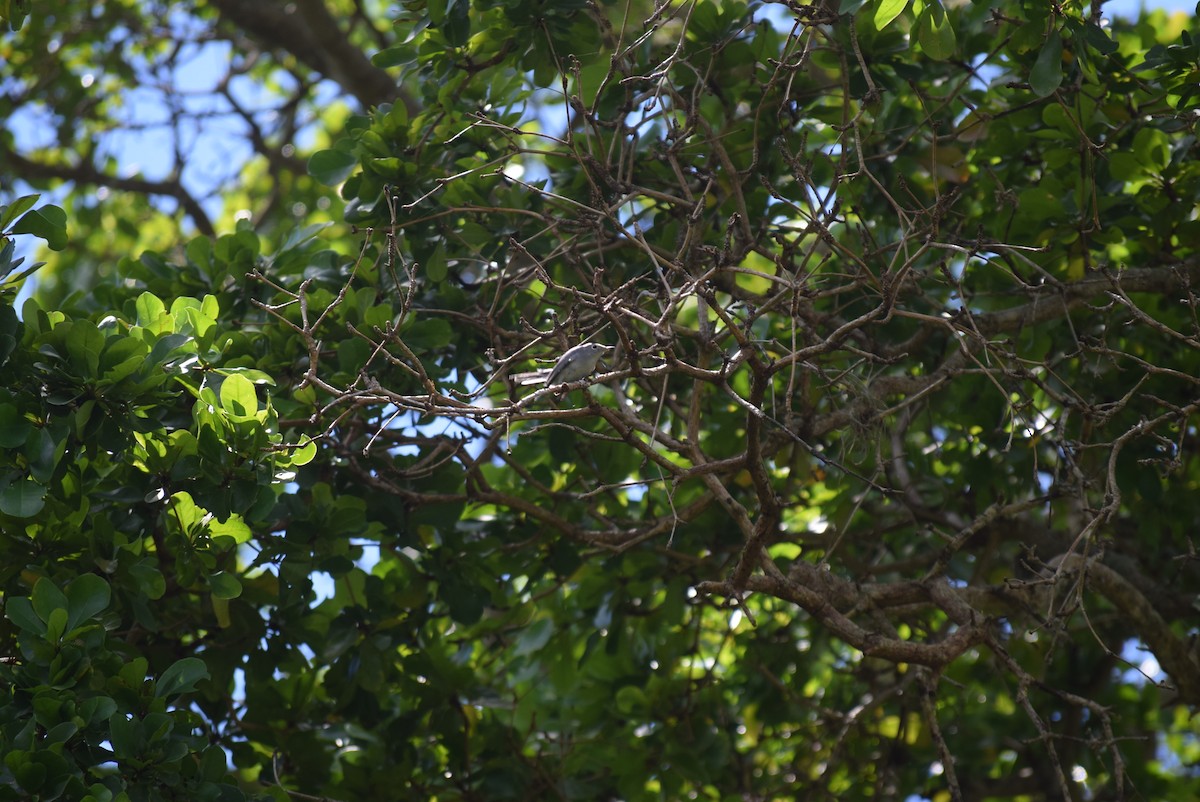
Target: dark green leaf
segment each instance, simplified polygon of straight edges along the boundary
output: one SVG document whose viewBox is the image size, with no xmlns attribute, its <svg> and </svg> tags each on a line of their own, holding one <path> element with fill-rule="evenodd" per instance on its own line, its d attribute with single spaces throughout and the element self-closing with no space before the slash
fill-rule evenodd
<svg viewBox="0 0 1200 802">
<path fill-rule="evenodd" d="M 471 3 L 467 0 L 446 0 L 447 6 L 446 17 L 441 29 L 446 38 L 448 43 L 454 46 L 461 46 L 466 44 L 471 35 L 470 13 Z M 440 0 L 432 0 L 436 3 Z"/>
<path fill-rule="evenodd" d="M 1089 24 L 1085 24 L 1081 26 L 1086 44 L 1091 48 L 1104 55 L 1110 55 L 1118 50 L 1118 43 L 1111 39 L 1103 29 L 1095 25 Z"/>
<path fill-rule="evenodd" d="M 40 513 L 45 504 L 46 488 L 35 480 L 30 478 L 15 481 L 0 491 L 0 512 L 15 518 L 30 518 Z"/>
<path fill-rule="evenodd" d="M 166 582 L 161 572 L 155 567 L 148 563 L 139 563 L 130 567 L 129 571 L 141 591 L 151 600 L 156 600 L 162 597 L 166 589 Z"/>
<path fill-rule="evenodd" d="M 209 575 L 208 579 L 210 587 L 214 596 L 221 599 L 231 599 L 236 598 L 242 594 L 242 585 L 236 576 L 223 572 L 218 572 L 213 574 Z"/>
<path fill-rule="evenodd" d="M 44 635 L 46 631 L 45 621 L 37 615 L 29 599 L 25 597 L 8 597 L 5 603 L 5 614 L 18 628 L 37 635 Z"/>
<path fill-rule="evenodd" d="M 1052 94 L 1061 84 L 1063 79 L 1062 62 L 1062 41 L 1058 32 L 1054 31 L 1050 35 L 1041 49 L 1030 74 L 1030 85 L 1039 96 L 1046 96 Z"/>
<path fill-rule="evenodd" d="M 28 212 L 13 225 L 12 232 L 18 234 L 28 233 L 44 239 L 51 250 L 62 251 L 68 243 L 66 228 L 66 213 L 60 208 L 53 205 L 48 205 Z"/>
<path fill-rule="evenodd" d="M 61 609 L 65 612 L 68 606 L 68 599 L 57 586 L 49 579 L 43 577 L 38 579 L 34 585 L 31 599 L 34 610 L 42 621 L 48 622 L 53 611 Z"/>
<path fill-rule="evenodd" d="M 69 612 L 68 631 L 75 629 L 79 625 L 107 608 L 111 598 L 111 590 L 109 585 L 102 577 L 89 573 L 77 577 L 68 584 L 66 591 Z"/>
<path fill-rule="evenodd" d="M 109 740 L 112 746 L 114 756 L 121 761 L 128 762 L 138 757 L 141 751 L 144 741 L 140 722 L 123 711 L 118 711 L 112 715 L 109 721 Z"/>
<path fill-rule="evenodd" d="M 418 352 L 429 352 L 444 347 L 452 341 L 454 334 L 454 328 L 444 319 L 416 320 L 402 329 L 402 335 L 408 346 Z"/>
<path fill-rule="evenodd" d="M 69 331 L 66 342 L 68 354 L 76 367 L 85 376 L 95 378 L 98 374 L 100 354 L 104 346 L 104 336 L 91 321 L 85 320 L 74 321 Z"/>
<path fill-rule="evenodd" d="M 179 660 L 167 669 L 163 673 L 156 683 L 155 696 L 159 698 L 167 698 L 193 691 L 196 683 L 211 676 L 204 661 L 193 657 L 187 657 Z"/>
<path fill-rule="evenodd" d="M 31 0 L 4 0 L 0 7 L 0 21 L 11 31 L 18 31 L 22 26 L 25 18 L 30 11 Z"/>
<path fill-rule="evenodd" d="M 512 650 L 513 657 L 535 654 L 543 648 L 554 633 L 554 622 L 549 619 L 541 619 L 524 630 L 518 640 L 516 647 Z"/>
<path fill-rule="evenodd" d="M 33 207 L 40 197 L 40 194 L 32 194 L 19 197 L 11 203 L 0 208 L 0 232 L 6 231 L 10 223 L 18 217 Z"/>
<path fill-rule="evenodd" d="M 439 243 L 430 256 L 423 265 L 426 277 L 433 282 L 439 282 L 444 281 L 448 273 L 448 264 L 445 243 Z"/>
<path fill-rule="evenodd" d="M 328 186 L 337 186 L 344 182 L 354 171 L 358 164 L 358 159 L 352 154 L 338 150 L 323 150 L 316 153 L 308 160 L 308 173 L 319 182 Z"/>
<path fill-rule="evenodd" d="M 79 710 L 85 726 L 90 726 L 101 721 L 109 719 L 116 711 L 117 705 L 114 700 L 106 696 L 99 696 L 87 699 L 81 703 Z"/>
<path fill-rule="evenodd" d="M 387 69 L 409 63 L 414 60 L 415 55 L 409 47 L 403 46 L 394 46 L 383 49 L 376 53 L 370 58 L 373 65 L 382 69 Z"/>
<path fill-rule="evenodd" d="M 24 444 L 32 430 L 33 426 L 15 406 L 8 404 L 0 404 L 0 448 L 16 448 Z"/>
</svg>

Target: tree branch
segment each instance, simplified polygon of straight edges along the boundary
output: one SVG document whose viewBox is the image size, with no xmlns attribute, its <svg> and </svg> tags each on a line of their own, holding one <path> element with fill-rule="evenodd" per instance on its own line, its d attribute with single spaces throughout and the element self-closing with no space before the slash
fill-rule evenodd
<svg viewBox="0 0 1200 802">
<path fill-rule="evenodd" d="M 298 0 L 290 4 L 264 3 L 253 0 L 212 0 L 212 4 L 235 26 L 252 34 L 269 48 L 285 51 L 312 70 L 338 84 L 367 108 L 398 100 L 404 103 L 411 115 L 419 110 L 414 99 L 400 88 L 395 80 L 386 71 L 374 66 L 362 49 L 349 40 L 322 0 Z"/>
<path fill-rule="evenodd" d="M 66 164 L 58 165 L 34 161 L 6 148 L 0 147 L 0 155 L 26 179 L 59 179 L 86 185 L 103 186 L 136 193 L 169 197 L 177 201 L 184 212 L 189 216 L 200 233 L 207 236 L 215 236 L 215 228 L 199 201 L 184 189 L 177 177 L 166 181 L 154 181 L 133 177 L 124 178 L 105 174 L 86 161 L 73 165 Z"/>
</svg>

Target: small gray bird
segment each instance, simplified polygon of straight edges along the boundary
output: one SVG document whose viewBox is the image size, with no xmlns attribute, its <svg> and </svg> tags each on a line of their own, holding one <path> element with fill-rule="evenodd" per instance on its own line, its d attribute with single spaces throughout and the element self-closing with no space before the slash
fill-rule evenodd
<svg viewBox="0 0 1200 802">
<path fill-rule="evenodd" d="M 613 347 L 594 343 L 583 343 L 570 349 L 561 356 L 549 374 L 546 381 L 547 386 L 578 381 L 590 375 L 595 371 L 600 360 Z"/>
</svg>

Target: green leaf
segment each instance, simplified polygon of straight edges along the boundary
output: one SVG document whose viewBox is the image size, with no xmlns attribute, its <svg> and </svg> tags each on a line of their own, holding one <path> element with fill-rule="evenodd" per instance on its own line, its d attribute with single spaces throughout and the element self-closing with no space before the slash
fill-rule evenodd
<svg viewBox="0 0 1200 802">
<path fill-rule="evenodd" d="M 0 512 L 16 518 L 30 518 L 41 512 L 45 504 L 46 488 L 31 477 L 14 482 L 0 492 Z"/>
<path fill-rule="evenodd" d="M 242 592 L 242 585 L 236 576 L 225 572 L 217 572 L 212 574 L 208 578 L 210 588 L 214 596 L 223 599 L 230 599 L 239 597 Z"/>
<path fill-rule="evenodd" d="M 1086 45 L 1104 55 L 1108 55 L 1117 51 L 1119 46 L 1103 29 L 1096 25 L 1089 24 L 1085 24 L 1081 26 L 1084 35 L 1083 37 Z"/>
<path fill-rule="evenodd" d="M 308 161 L 308 174 L 319 182 L 328 186 L 337 186 L 344 182 L 354 171 L 358 164 L 358 159 L 353 154 L 338 150 L 329 149 L 316 152 Z"/>
<path fill-rule="evenodd" d="M 15 258 L 16 239 L 0 235 L 0 282 L 4 282 L 10 274 L 24 262 L 24 257 L 20 258 Z M 19 280 L 19 276 L 7 281 L 12 282 Z"/>
<path fill-rule="evenodd" d="M 440 28 L 448 43 L 453 46 L 458 47 L 465 45 L 470 37 L 470 14 L 471 4 L 469 0 L 445 0 L 447 9 L 445 19 Z M 440 0 L 433 0 L 434 4 Z"/>
<path fill-rule="evenodd" d="M 5 616 L 19 628 L 28 632 L 39 635 L 44 635 L 46 631 L 45 622 L 36 614 L 30 601 L 27 597 L 9 597 L 5 602 Z"/>
<path fill-rule="evenodd" d="M 220 394 L 221 408 L 232 415 L 240 417 L 252 417 L 258 410 L 258 402 L 253 383 L 243 375 L 235 374 L 225 377 L 221 383 Z"/>
<path fill-rule="evenodd" d="M 105 580 L 95 574 L 88 573 L 78 576 L 68 584 L 66 592 L 69 616 L 67 631 L 73 630 L 81 623 L 107 608 L 111 599 L 111 588 Z"/>
<path fill-rule="evenodd" d="M 105 696 L 96 696 L 85 700 L 79 707 L 79 715 L 83 720 L 86 727 L 103 720 L 110 718 L 117 709 L 117 704 L 112 698 Z"/>
<path fill-rule="evenodd" d="M 880 31 L 884 30 L 897 17 L 904 11 L 908 4 L 909 0 L 877 0 L 877 4 L 873 18 L 876 29 Z"/>
<path fill-rule="evenodd" d="M 28 212 L 15 223 L 12 229 L 12 233 L 17 234 L 29 233 L 44 239 L 51 250 L 60 251 L 64 249 L 68 242 L 66 227 L 66 213 L 60 208 L 53 205 L 48 205 Z"/>
<path fill-rule="evenodd" d="M 0 404 L 0 448 L 15 448 L 24 444 L 33 428 L 33 424 L 14 406 L 10 404 Z"/>
<path fill-rule="evenodd" d="M 165 578 L 158 568 L 147 562 L 134 564 L 129 569 L 130 574 L 134 579 L 139 589 L 151 600 L 161 599 L 166 590 L 166 583 Z"/>
<path fill-rule="evenodd" d="M 228 376 L 236 374 L 240 374 L 256 385 L 276 386 L 276 383 L 273 377 L 263 371 L 252 368 L 230 367 L 232 368 L 217 368 L 213 372 L 219 375 Z"/>
<path fill-rule="evenodd" d="M 211 607 L 218 624 L 221 629 L 228 629 L 232 624 L 232 619 L 229 612 L 230 606 L 229 600 L 221 598 L 214 594 L 210 595 Z"/>
<path fill-rule="evenodd" d="M 162 365 L 178 349 L 190 342 L 191 338 L 184 334 L 174 333 L 160 337 L 154 344 L 144 362 L 150 365 Z M 165 324 L 163 328 L 171 327 L 170 316 L 165 314 L 161 319 Z"/>
<path fill-rule="evenodd" d="M 5 231 L 13 220 L 33 207 L 36 202 L 40 197 L 40 194 L 33 194 L 20 197 L 7 206 L 0 207 L 0 232 Z"/>
<path fill-rule="evenodd" d="M 451 618 L 462 624 L 469 625 L 479 620 L 487 600 L 487 592 L 463 578 L 450 573 L 442 580 L 439 596 L 447 605 Z"/>
<path fill-rule="evenodd" d="M 47 745 L 51 745 L 64 743 L 76 734 L 79 728 L 73 721 L 63 721 L 53 727 L 46 732 L 44 741 Z"/>
<path fill-rule="evenodd" d="M 447 320 L 440 318 L 418 320 L 412 317 L 413 322 L 402 329 L 402 336 L 406 344 L 417 353 L 429 352 L 447 346 L 454 338 L 454 328 Z"/>
<path fill-rule="evenodd" d="M 195 237 L 186 244 L 185 253 L 188 261 L 207 272 L 211 269 L 213 258 L 213 243 L 209 237 Z"/>
<path fill-rule="evenodd" d="M 180 526 L 186 531 L 198 526 L 203 526 L 211 517 L 211 513 L 196 504 L 190 493 L 186 491 L 179 491 L 172 495 L 173 504 L 172 511 Z"/>
<path fill-rule="evenodd" d="M 955 32 L 943 7 L 936 2 L 924 8 L 917 22 L 917 36 L 922 49 L 930 58 L 937 60 L 945 60 L 954 55 L 956 47 Z"/>
<path fill-rule="evenodd" d="M 18 338 L 17 337 L 21 324 L 17 317 L 15 309 L 7 305 L 0 305 L 0 368 L 4 365 L 16 347 Z"/>
<path fill-rule="evenodd" d="M 56 642 L 60 640 L 67 630 L 68 618 L 68 611 L 64 608 L 57 608 L 52 610 L 46 620 L 47 628 L 45 637 L 48 642 Z"/>
<path fill-rule="evenodd" d="M 18 31 L 22 26 L 25 18 L 30 10 L 31 0 L 4 0 L 0 5 L 0 21 L 11 31 Z"/>
<path fill-rule="evenodd" d="M 290 459 L 291 465 L 296 467 L 305 465 L 311 462 L 317 452 L 316 441 L 312 439 L 308 439 L 304 444 L 290 452 Z"/>
<path fill-rule="evenodd" d="M 210 676 L 206 665 L 203 660 L 191 657 L 178 660 L 163 673 L 156 684 L 155 694 L 156 698 L 164 698 L 193 691 L 196 683 Z"/>
<path fill-rule="evenodd" d="M 517 640 L 516 646 L 512 651 L 513 656 L 523 656 L 537 653 L 544 647 L 554 633 L 555 628 L 553 620 L 548 618 L 542 618 L 523 630 Z"/>
<path fill-rule="evenodd" d="M 440 241 L 431 255 L 425 262 L 424 266 L 426 277 L 431 281 L 436 283 L 444 280 L 448 273 L 448 267 L 445 243 Z"/>
<path fill-rule="evenodd" d="M 644 711 L 647 706 L 647 700 L 644 691 L 639 687 L 628 685 L 619 689 L 614 698 L 614 708 L 624 715 L 636 715 Z"/>
<path fill-rule="evenodd" d="M 126 663 L 119 671 L 119 676 L 126 686 L 133 689 L 140 689 L 144 683 L 147 676 L 148 666 L 148 660 L 144 657 L 139 656 Z"/>
<path fill-rule="evenodd" d="M 112 746 L 114 757 L 123 762 L 130 761 L 139 755 L 144 741 L 140 721 L 123 711 L 118 711 L 112 715 L 109 721 L 109 740 Z"/>
<path fill-rule="evenodd" d="M 241 516 L 235 513 L 230 515 L 226 521 L 214 521 L 209 523 L 209 533 L 215 539 L 220 537 L 232 539 L 234 543 L 241 544 L 249 541 L 252 537 L 252 532 Z"/>
<path fill-rule="evenodd" d="M 1132 151 L 1140 164 L 1154 172 L 1159 172 L 1167 167 L 1171 159 L 1171 149 L 1169 139 L 1166 133 L 1160 130 L 1148 128 L 1143 128 L 1137 132 L 1134 138 Z"/>
<path fill-rule="evenodd" d="M 90 320 L 76 320 L 71 326 L 66 339 L 67 351 L 75 366 L 88 377 L 98 377 L 100 354 L 104 347 L 105 337 Z"/>
<path fill-rule="evenodd" d="M 68 606 L 68 599 L 52 581 L 45 577 L 41 577 L 35 582 L 31 596 L 33 608 L 42 621 L 49 621 L 51 614 L 56 610 L 61 609 L 65 612 Z"/>
<path fill-rule="evenodd" d="M 135 304 L 138 325 L 150 329 L 155 329 L 159 324 L 160 319 L 166 315 L 166 308 L 163 302 L 150 292 L 143 292 L 138 297 Z"/>
<path fill-rule="evenodd" d="M 371 63 L 378 68 L 385 69 L 411 63 L 415 58 L 416 54 L 410 46 L 403 44 L 385 48 L 371 56 Z"/>
<path fill-rule="evenodd" d="M 36 492 L 38 500 L 44 500 L 45 484 L 49 483 L 64 452 L 66 444 L 64 439 L 56 438 L 48 426 L 34 429 L 24 447 L 24 453 L 28 461 L 28 466 L 31 480 L 37 484 L 37 488 L 29 487 L 25 489 L 26 503 L 32 503 L 27 494 Z M 0 504 L 0 512 L 5 508 Z"/>
<path fill-rule="evenodd" d="M 16 780 L 20 787 L 27 791 L 40 791 L 46 780 L 48 772 L 45 766 L 32 759 L 27 760 L 7 762 L 11 767 Z"/>
<path fill-rule="evenodd" d="M 203 778 L 210 782 L 217 782 L 225 778 L 228 772 L 228 755 L 219 745 L 213 744 L 203 750 L 200 762 L 200 771 Z"/>
<path fill-rule="evenodd" d="M 1030 75 L 1030 84 L 1035 93 L 1043 97 L 1050 95 L 1061 85 L 1063 79 L 1062 62 L 1062 41 L 1059 32 L 1053 31 L 1043 46 L 1035 62 Z"/>
</svg>

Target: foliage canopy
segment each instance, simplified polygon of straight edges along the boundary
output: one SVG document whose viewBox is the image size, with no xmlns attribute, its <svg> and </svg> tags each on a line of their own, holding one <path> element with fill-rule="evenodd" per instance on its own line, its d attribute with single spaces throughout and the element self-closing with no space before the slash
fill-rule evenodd
<svg viewBox="0 0 1200 802">
<path fill-rule="evenodd" d="M 0 643 L 0 799 L 1027 799 L 1195 799 L 1200 793 L 1198 597 L 1200 350 L 1200 149 L 1196 137 L 1200 37 L 1194 17 L 1147 11 L 1138 21 L 1103 20 L 1100 2 L 851 0 L 804 4 L 420 0 L 392 5 L 312 0 L 277 5 L 215 0 L 207 5 L 3 3 L 5 62 L 0 173 L 10 191 L 0 214 Z M 135 128 L 136 91 L 161 92 L 172 161 L 160 175 L 122 173 L 119 138 Z M 615 346 L 590 382 L 533 390 L 517 381 L 583 339 Z M 52 249 L 31 300 L 15 300 L 29 273 L 14 247 L 32 234 Z M 237 140 L 224 163 L 201 165 L 193 130 Z M 189 59 L 211 64 L 224 65 L 207 94 L 182 87 Z"/>
</svg>

